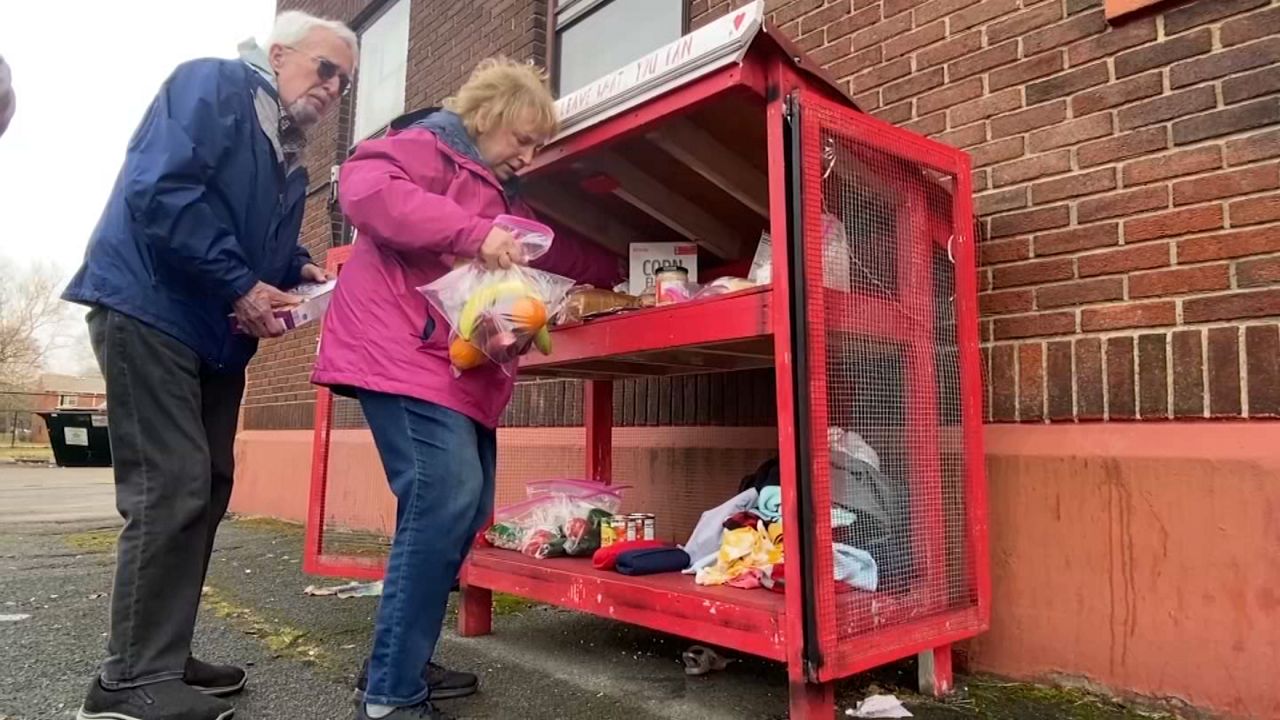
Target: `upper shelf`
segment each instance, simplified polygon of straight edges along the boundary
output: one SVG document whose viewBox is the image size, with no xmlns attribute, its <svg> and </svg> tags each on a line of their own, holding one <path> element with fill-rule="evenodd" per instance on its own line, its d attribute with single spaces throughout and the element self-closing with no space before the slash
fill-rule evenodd
<svg viewBox="0 0 1280 720">
<path fill-rule="evenodd" d="M 676 375 L 767 367 L 773 364 L 772 289 L 764 287 L 706 299 L 627 312 L 558 328 L 553 332 L 553 352 L 550 357 L 531 353 L 522 358 L 521 374 L 526 376 L 562 377 L 592 379 L 644 375 Z"/>
<path fill-rule="evenodd" d="M 772 287 L 762 287 L 710 298 L 622 313 L 557 328 L 553 332 L 553 352 L 549 357 L 530 352 L 522 358 L 520 375 L 558 378 L 611 379 L 633 376 L 672 376 L 772 367 L 774 363 L 773 315 L 775 295 Z M 822 296 L 825 308 L 823 323 L 828 333 L 855 335 L 874 342 L 863 346 L 865 352 L 878 347 L 887 352 L 911 342 L 919 323 L 894 302 L 859 293 L 846 293 L 827 289 Z"/>
</svg>

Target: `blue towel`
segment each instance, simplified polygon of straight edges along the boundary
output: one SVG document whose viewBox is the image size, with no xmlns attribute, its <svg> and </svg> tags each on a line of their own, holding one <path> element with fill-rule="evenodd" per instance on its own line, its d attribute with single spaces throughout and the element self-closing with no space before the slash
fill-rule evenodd
<svg viewBox="0 0 1280 720">
<path fill-rule="evenodd" d="M 768 522 L 776 522 L 781 519 L 782 505 L 780 486 L 767 486 L 760 490 L 756 510 L 756 514 Z"/>
<path fill-rule="evenodd" d="M 844 582 L 855 588 L 875 592 L 878 585 L 878 569 L 876 561 L 868 552 L 840 543 L 832 544 L 834 559 L 834 574 L 837 581 Z"/>
<path fill-rule="evenodd" d="M 690 556 L 684 551 L 675 547 L 662 548 L 640 549 L 619 554 L 616 560 L 616 570 L 621 574 L 633 576 L 655 574 L 669 572 L 680 572 L 691 564 Z"/>
</svg>

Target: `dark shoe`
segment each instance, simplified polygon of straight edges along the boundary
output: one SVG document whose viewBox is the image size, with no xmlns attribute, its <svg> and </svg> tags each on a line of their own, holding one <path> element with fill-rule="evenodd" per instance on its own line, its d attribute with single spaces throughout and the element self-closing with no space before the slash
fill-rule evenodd
<svg viewBox="0 0 1280 720">
<path fill-rule="evenodd" d="M 423 676 L 430 688 L 430 700 L 443 700 L 460 698 L 475 694 L 478 689 L 479 679 L 476 674 L 452 671 L 434 663 L 429 663 L 424 667 Z M 366 660 L 357 679 L 356 698 L 362 702 L 368 685 L 368 661 Z"/>
<path fill-rule="evenodd" d="M 194 690 L 210 696 L 223 697 L 238 693 L 245 687 L 247 680 L 246 672 L 240 668 L 228 665 L 216 665 L 203 662 L 194 658 L 189 658 L 185 667 L 183 681 Z"/>
<path fill-rule="evenodd" d="M 173 680 L 120 690 L 107 690 L 95 679 L 82 706 L 76 716 L 77 720 L 227 720 L 233 716 L 235 710 L 228 703 L 193 690 L 180 680 Z"/>
<path fill-rule="evenodd" d="M 455 720 L 454 717 L 436 708 L 428 701 L 424 702 L 414 706 L 397 708 L 387 715 L 376 720 Z M 356 720 L 375 720 L 367 713 L 365 703 L 360 702 L 356 715 Z"/>
</svg>

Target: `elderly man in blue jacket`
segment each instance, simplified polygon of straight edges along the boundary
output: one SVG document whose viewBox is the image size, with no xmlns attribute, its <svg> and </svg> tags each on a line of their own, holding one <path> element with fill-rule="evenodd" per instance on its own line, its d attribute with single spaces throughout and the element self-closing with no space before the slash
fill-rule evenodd
<svg viewBox="0 0 1280 720">
<path fill-rule="evenodd" d="M 248 363 L 260 338 L 282 335 L 284 328 L 272 310 L 295 299 L 284 291 L 301 282 L 324 280 L 325 274 L 298 243 L 308 179 L 301 162 L 307 129 L 334 107 L 350 85 L 358 56 L 356 36 L 343 24 L 292 11 L 279 16 L 266 50 L 247 42 L 239 60 L 202 59 L 180 65 L 162 86 L 129 144 L 124 164 L 87 248 L 85 260 L 63 298 L 89 306 L 90 339 L 106 382 L 118 509 L 125 522 L 118 544 L 107 658 L 78 715 L 81 720 L 220 720 L 233 716 L 233 706 L 219 698 L 244 688 L 245 671 L 206 663 L 191 657 L 193 627 L 217 526 L 227 510 L 233 479 L 233 443 Z M 232 332 L 232 313 L 252 336 Z"/>
</svg>

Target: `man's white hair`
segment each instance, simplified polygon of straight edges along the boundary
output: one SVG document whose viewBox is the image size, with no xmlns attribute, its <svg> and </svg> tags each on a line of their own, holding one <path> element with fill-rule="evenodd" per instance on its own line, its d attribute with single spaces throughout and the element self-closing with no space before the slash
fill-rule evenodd
<svg viewBox="0 0 1280 720">
<path fill-rule="evenodd" d="M 299 42 L 313 30 L 319 28 L 329 30 L 347 43 L 352 52 L 354 62 L 358 63 L 359 53 L 357 36 L 349 27 L 340 21 L 314 16 L 301 11 L 291 10 L 278 15 L 266 45 L 267 52 L 275 45 L 292 46 Z"/>
</svg>

